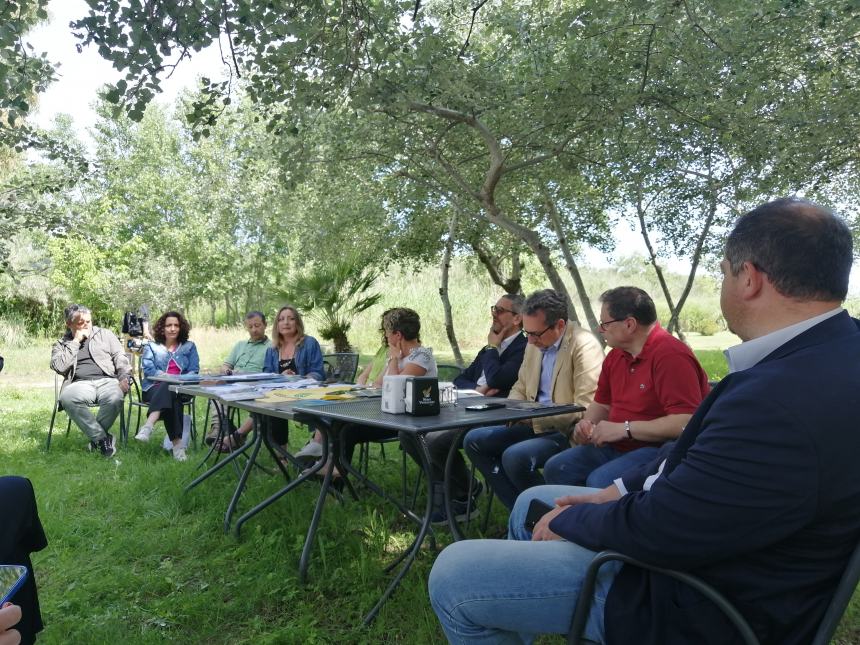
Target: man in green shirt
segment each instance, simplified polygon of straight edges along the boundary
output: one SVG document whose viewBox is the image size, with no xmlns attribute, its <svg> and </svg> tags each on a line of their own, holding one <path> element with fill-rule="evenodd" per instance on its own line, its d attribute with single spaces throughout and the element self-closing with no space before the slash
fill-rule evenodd
<svg viewBox="0 0 860 645">
<path fill-rule="evenodd" d="M 265 353 L 270 344 L 265 332 L 266 320 L 265 315 L 259 311 L 249 311 L 245 317 L 245 326 L 250 338 L 236 343 L 222 366 L 222 373 L 230 374 L 235 373 L 258 373 L 263 371 Z M 205 442 L 211 445 L 218 435 L 219 429 L 219 416 L 215 415 Z"/>
<path fill-rule="evenodd" d="M 249 339 L 237 342 L 222 366 L 222 372 L 227 374 L 236 373 L 257 373 L 263 371 L 265 353 L 270 344 L 265 334 L 266 319 L 263 313 L 258 311 L 249 311 L 245 317 L 245 327 L 249 334 Z"/>
</svg>

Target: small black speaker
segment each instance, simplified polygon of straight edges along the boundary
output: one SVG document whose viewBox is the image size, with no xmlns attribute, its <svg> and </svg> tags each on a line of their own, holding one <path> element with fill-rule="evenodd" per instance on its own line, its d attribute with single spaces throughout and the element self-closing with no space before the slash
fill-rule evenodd
<svg viewBox="0 0 860 645">
<path fill-rule="evenodd" d="M 406 379 L 405 402 L 406 413 L 416 416 L 431 416 L 440 414 L 439 392 L 438 379 L 431 377 L 409 377 Z"/>
</svg>

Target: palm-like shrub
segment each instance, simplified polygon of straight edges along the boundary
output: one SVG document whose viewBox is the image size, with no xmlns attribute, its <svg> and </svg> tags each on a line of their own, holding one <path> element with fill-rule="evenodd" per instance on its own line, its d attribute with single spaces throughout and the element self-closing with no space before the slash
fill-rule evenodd
<svg viewBox="0 0 860 645">
<path fill-rule="evenodd" d="M 355 316 L 377 303 L 382 295 L 370 292 L 381 272 L 361 259 L 344 257 L 325 264 L 317 263 L 309 266 L 293 277 L 290 286 L 283 291 L 283 295 L 300 310 L 316 319 L 320 324 L 319 334 L 322 338 L 333 342 L 336 352 L 348 352 L 351 348 L 348 338 L 348 333 Z"/>
</svg>

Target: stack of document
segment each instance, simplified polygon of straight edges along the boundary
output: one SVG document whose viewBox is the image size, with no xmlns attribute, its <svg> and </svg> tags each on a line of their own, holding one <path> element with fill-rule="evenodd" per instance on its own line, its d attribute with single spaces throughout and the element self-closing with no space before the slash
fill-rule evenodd
<svg viewBox="0 0 860 645">
<path fill-rule="evenodd" d="M 205 389 L 224 401 L 254 400 L 265 396 L 267 392 L 274 390 L 305 388 L 318 385 L 318 381 L 311 379 L 300 379 L 286 383 L 282 380 L 265 382 L 223 384 L 205 387 Z"/>
<path fill-rule="evenodd" d="M 340 385 L 332 385 L 332 386 L 296 388 L 295 387 L 272 389 L 263 396 L 256 399 L 258 402 L 263 403 L 275 404 L 309 399 L 330 400 L 348 400 L 356 397 L 350 392 L 351 387 Z"/>
</svg>

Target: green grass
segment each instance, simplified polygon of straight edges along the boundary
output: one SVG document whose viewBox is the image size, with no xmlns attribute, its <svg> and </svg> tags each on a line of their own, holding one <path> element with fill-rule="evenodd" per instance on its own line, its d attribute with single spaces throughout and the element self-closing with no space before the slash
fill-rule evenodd
<svg viewBox="0 0 860 645">
<path fill-rule="evenodd" d="M 406 581 L 370 629 L 356 626 L 388 582 L 382 566 L 407 542 L 412 531 L 396 514 L 367 495 L 359 503 L 328 500 L 306 587 L 297 580 L 297 561 L 319 486 L 305 485 L 245 525 L 241 539 L 222 533 L 223 514 L 237 479 L 228 469 L 187 494 L 181 489 L 192 478 L 199 451 L 185 464 L 176 463 L 153 443 L 127 446 L 110 461 L 85 451 L 85 438 L 75 427 L 67 438 L 63 414 L 49 454 L 43 451 L 53 393 L 9 387 L 0 392 L 4 424 L 0 436 L 4 472 L 28 476 L 34 483 L 50 547 L 33 557 L 46 626 L 41 643 L 216 643 L 441 642 L 441 635 L 426 597 L 425 581 L 433 559 L 430 553 L 421 556 Z M 282 486 L 282 478 L 255 472 L 241 504 L 242 511 Z M 389 446 L 387 462 L 373 457 L 373 470 L 393 492 L 399 490 L 399 451 Z M 293 430 L 293 442 L 298 446 L 308 437 L 302 429 Z"/>
<path fill-rule="evenodd" d="M 357 502 L 327 501 L 306 585 L 298 583 L 298 559 L 318 489 L 314 484 L 302 486 L 247 523 L 239 540 L 222 532 L 223 515 L 237 479 L 229 468 L 186 494 L 182 490 L 203 453 L 191 450 L 188 463 L 178 464 L 157 447 L 163 435 L 157 431 L 149 445 L 131 444 L 110 461 L 85 451 L 86 440 L 76 427 L 65 437 L 65 415 L 60 415 L 50 453 L 43 451 L 53 399 L 52 376 L 47 369 L 49 343 L 41 341 L 27 348 L 6 351 L 7 369 L 0 377 L 0 459 L 3 474 L 20 474 L 32 479 L 50 546 L 33 557 L 46 626 L 39 643 L 198 643 L 217 644 L 266 643 L 440 643 L 445 642 L 427 598 L 426 581 L 434 556 L 428 547 L 371 627 L 358 626 L 389 581 L 382 568 L 409 542 L 413 530 L 397 513 L 367 493 Z M 384 461 L 374 447 L 370 474 L 393 493 L 399 493 L 399 451 L 390 444 Z M 240 505 L 240 513 L 282 486 L 282 478 L 255 471 Z M 216 367 L 238 332 L 208 335 L 203 367 Z M 860 643 L 860 600 L 855 598 L 843 622 L 837 643 Z M 696 351 L 712 378 L 726 368 L 719 350 Z M 496 503 L 488 534 L 499 535 L 504 528 L 505 513 Z M 291 431 L 291 444 L 298 448 L 308 437 L 302 428 Z M 559 637 L 542 637 L 540 643 L 559 643 Z M 440 547 L 449 540 L 445 532 L 438 533 Z M 443 351 L 440 360 L 451 360 Z M 205 410 L 198 404 L 199 419 Z"/>
</svg>

